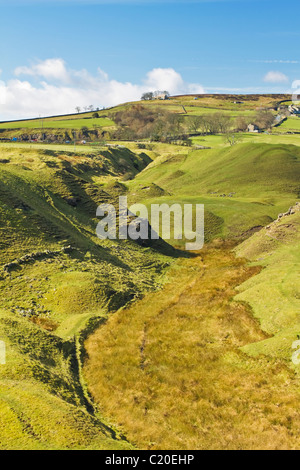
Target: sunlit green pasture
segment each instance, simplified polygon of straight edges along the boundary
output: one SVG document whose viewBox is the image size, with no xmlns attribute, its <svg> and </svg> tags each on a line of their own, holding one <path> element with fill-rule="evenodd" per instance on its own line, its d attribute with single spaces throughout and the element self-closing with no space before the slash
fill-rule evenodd
<svg viewBox="0 0 300 470">
<path fill-rule="evenodd" d="M 41 119 L 24 121 L 18 121 L 3 123 L 0 124 L 0 129 L 32 129 L 80 129 L 83 127 L 87 127 L 90 129 L 97 127 L 109 127 L 114 126 L 113 121 L 107 118 L 97 118 L 77 119 L 73 118 L 75 119 L 56 120 Z"/>
</svg>

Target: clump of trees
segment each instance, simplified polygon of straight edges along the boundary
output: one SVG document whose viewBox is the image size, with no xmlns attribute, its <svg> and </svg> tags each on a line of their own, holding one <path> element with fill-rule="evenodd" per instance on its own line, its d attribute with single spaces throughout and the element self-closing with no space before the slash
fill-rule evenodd
<svg viewBox="0 0 300 470">
<path fill-rule="evenodd" d="M 223 134 L 228 132 L 232 126 L 232 121 L 231 117 L 224 113 L 218 112 L 219 113 L 207 114 L 208 115 L 189 116 L 187 119 L 187 125 L 190 133 L 215 134 L 221 133 Z"/>
<path fill-rule="evenodd" d="M 152 92 L 147 92 L 143 94 L 141 98 L 141 100 L 145 101 L 149 101 L 154 99 L 154 93 Z"/>
<path fill-rule="evenodd" d="M 154 141 L 168 142 L 178 140 L 187 142 L 188 138 L 184 122 L 184 117 L 180 115 L 172 113 L 166 110 L 145 107 L 141 105 L 135 105 L 125 110 L 120 111 L 112 117 L 115 122 L 118 126 L 118 129 L 113 133 L 113 138 L 117 140 L 131 140 L 148 139 Z"/>
<path fill-rule="evenodd" d="M 247 131 L 248 127 L 249 123 L 250 124 L 249 120 L 248 120 L 243 116 L 238 116 L 235 122 L 236 130 L 238 132 L 243 132 Z"/>
<path fill-rule="evenodd" d="M 200 133 L 205 135 L 210 134 L 221 134 L 230 135 L 234 129 L 235 132 L 246 132 L 249 124 L 254 124 L 261 129 L 268 129 L 272 127 L 275 121 L 274 113 L 271 110 L 264 108 L 258 110 L 253 118 L 249 118 L 242 116 L 237 117 L 235 121 L 226 113 L 218 112 L 209 114 L 186 117 L 187 126 L 189 133 L 194 134 Z"/>
<path fill-rule="evenodd" d="M 84 105 L 83 110 L 86 112 L 90 111 L 91 112 L 95 110 L 95 111 L 99 111 L 99 107 L 98 107 L 95 109 L 94 105 L 88 105 L 90 106 L 85 106 Z M 82 112 L 82 108 L 78 106 L 76 107 L 75 108 L 75 109 L 77 113 L 81 113 Z"/>
<path fill-rule="evenodd" d="M 271 110 L 270 110 L 266 108 L 261 108 L 263 109 L 258 110 L 255 117 L 254 123 L 261 129 L 267 129 L 271 128 L 275 121 L 275 119 L 274 115 Z"/>
</svg>

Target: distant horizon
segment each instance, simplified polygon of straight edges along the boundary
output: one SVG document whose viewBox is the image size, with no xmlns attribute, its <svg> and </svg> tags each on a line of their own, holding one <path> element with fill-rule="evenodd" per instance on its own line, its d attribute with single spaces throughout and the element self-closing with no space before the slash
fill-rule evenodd
<svg viewBox="0 0 300 470">
<path fill-rule="evenodd" d="M 230 93 L 225 94 L 219 93 L 205 93 L 201 94 L 194 94 L 174 95 L 170 95 L 170 98 L 178 98 L 188 96 L 202 97 L 215 96 L 233 96 L 231 97 L 240 96 L 272 96 L 276 97 L 283 96 L 288 100 L 289 96 L 292 100 L 292 95 L 288 93 L 256 93 L 258 94 L 250 93 L 245 93 L 241 94 L 237 93 L 232 94 Z M 5 120 L 0 120 L 0 123 L 30 121 L 46 119 L 59 117 L 64 116 L 69 116 L 89 114 L 97 111 L 96 107 L 94 110 L 88 110 L 77 112 L 76 111 L 69 113 L 56 114 L 39 116 L 25 118 Z M 143 103 L 143 100 L 138 100 L 132 101 L 123 102 L 113 106 L 100 109 L 98 109 L 98 112 L 112 109 L 121 106 L 133 103 Z"/>
</svg>

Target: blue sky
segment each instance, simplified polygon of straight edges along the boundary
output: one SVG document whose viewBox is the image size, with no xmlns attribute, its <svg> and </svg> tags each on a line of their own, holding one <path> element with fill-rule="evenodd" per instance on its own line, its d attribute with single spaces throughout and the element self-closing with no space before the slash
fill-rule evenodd
<svg viewBox="0 0 300 470">
<path fill-rule="evenodd" d="M 113 105 L 119 102 L 138 98 L 142 92 L 152 88 L 170 88 L 170 93 L 217 92 L 255 93 L 264 92 L 286 92 L 291 90 L 293 81 L 300 79 L 300 59 L 299 48 L 300 30 L 297 24 L 299 1 L 255 0 L 158 1 L 98 0 L 48 0 L 0 0 L 1 23 L 0 36 L 0 67 L 1 71 L 0 110 L 0 119 L 14 118 L 73 111 L 75 107 L 93 104 L 100 107 Z"/>
</svg>

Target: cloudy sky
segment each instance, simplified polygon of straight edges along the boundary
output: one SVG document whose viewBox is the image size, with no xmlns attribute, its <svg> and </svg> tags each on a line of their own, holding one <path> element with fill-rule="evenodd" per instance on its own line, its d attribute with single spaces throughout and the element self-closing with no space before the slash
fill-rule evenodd
<svg viewBox="0 0 300 470">
<path fill-rule="evenodd" d="M 172 94 L 195 93 L 264 93 L 291 92 L 293 83 L 300 79 L 299 28 L 293 18 L 298 18 L 299 0 L 286 1 L 283 5 L 281 0 L 110 0 L 0 0 L 1 27 L 0 32 L 0 120 L 73 112 L 77 106 L 109 107 L 127 101 L 139 99 L 143 92 L 153 90 L 167 90 Z"/>
</svg>

